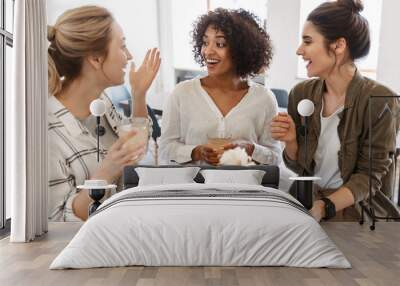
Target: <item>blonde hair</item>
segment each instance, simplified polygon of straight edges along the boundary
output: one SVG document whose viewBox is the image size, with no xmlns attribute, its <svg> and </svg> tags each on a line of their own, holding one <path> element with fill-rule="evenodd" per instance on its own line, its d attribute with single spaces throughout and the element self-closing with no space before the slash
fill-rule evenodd
<svg viewBox="0 0 400 286">
<path fill-rule="evenodd" d="M 63 88 L 80 74 L 84 58 L 90 54 L 95 54 L 103 56 L 107 56 L 108 46 L 111 36 L 111 30 L 114 19 L 111 13 L 105 8 L 90 5 L 72 9 L 65 12 L 58 18 L 54 26 L 48 26 L 47 36 L 50 43 L 48 50 L 48 71 L 49 93 L 53 95 L 59 94 Z"/>
</svg>

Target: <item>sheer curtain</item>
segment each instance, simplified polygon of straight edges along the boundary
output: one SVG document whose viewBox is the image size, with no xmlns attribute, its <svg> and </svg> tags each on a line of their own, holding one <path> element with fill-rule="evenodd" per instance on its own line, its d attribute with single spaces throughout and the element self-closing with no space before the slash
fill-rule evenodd
<svg viewBox="0 0 400 286">
<path fill-rule="evenodd" d="M 13 79 L 13 91 L 11 96 L 6 99 L 7 104 L 6 119 L 6 157 L 8 169 L 6 179 L 6 187 L 11 189 L 12 196 L 11 223 L 11 233 L 10 242 L 29 242 L 47 231 L 47 187 L 48 183 L 47 164 L 47 100 L 48 96 L 47 77 L 47 33 L 46 0 L 20 0 L 15 2 L 14 39 L 13 58 L 14 62 Z"/>
</svg>

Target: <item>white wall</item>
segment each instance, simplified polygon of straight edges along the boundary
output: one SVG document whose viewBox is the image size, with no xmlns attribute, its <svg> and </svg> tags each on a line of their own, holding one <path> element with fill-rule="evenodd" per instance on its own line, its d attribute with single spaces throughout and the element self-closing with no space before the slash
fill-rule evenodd
<svg viewBox="0 0 400 286">
<path fill-rule="evenodd" d="M 127 46 L 130 51 L 137 66 L 141 63 L 148 49 L 159 46 L 158 19 L 157 6 L 157 0 L 136 1 L 118 0 L 47 0 L 47 15 L 49 24 L 54 24 L 58 16 L 68 9 L 84 5 L 95 4 L 109 9 L 113 14 L 115 18 L 122 27 L 126 38 L 126 42 Z M 162 85 L 161 72 L 158 76 L 149 92 L 147 97 L 149 105 L 159 108 L 160 96 Z"/>
<path fill-rule="evenodd" d="M 400 70 L 400 36 L 398 22 L 399 24 L 400 0 L 383 0 L 380 40 L 380 44 L 378 58 L 377 80 L 385 84 L 399 94 L 400 94 L 400 78 L 399 74 Z"/>
</svg>

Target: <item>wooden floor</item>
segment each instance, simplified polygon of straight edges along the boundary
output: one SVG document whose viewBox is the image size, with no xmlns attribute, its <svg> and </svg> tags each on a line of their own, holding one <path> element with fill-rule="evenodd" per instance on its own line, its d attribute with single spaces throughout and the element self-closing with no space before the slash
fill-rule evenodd
<svg viewBox="0 0 400 286">
<path fill-rule="evenodd" d="M 367 225 L 362 226 L 352 222 L 331 222 L 323 223 L 323 227 L 350 261 L 354 268 L 348 270 L 328 269 L 313 269 L 278 267 L 131 267 L 76 270 L 48 270 L 49 264 L 73 236 L 79 228 L 81 224 L 71 223 L 51 223 L 49 227 L 49 233 L 41 239 L 28 244 L 10 244 L 7 238 L 0 241 L 0 286 L 35 285 L 66 285 L 70 286 L 81 285 L 165 285 L 169 286 L 188 285 L 291 285 L 380 285 L 385 286 L 400 285 L 400 223 L 392 222 L 379 222 L 375 231 L 370 231 Z"/>
</svg>

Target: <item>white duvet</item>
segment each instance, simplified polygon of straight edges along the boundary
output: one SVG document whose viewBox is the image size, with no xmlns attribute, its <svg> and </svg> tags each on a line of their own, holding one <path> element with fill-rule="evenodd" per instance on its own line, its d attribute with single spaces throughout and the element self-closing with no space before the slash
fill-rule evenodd
<svg viewBox="0 0 400 286">
<path fill-rule="evenodd" d="M 350 268 L 350 264 L 316 221 L 289 195 L 275 189 L 251 185 L 213 184 L 195 184 L 189 184 L 137 187 L 126 190 L 115 195 L 104 202 L 95 214 L 86 222 L 68 245 L 51 264 L 50 269 L 105 267 L 136 265 L 155 266 L 205 266 L 209 265 L 220 266 L 281 266 Z"/>
</svg>

